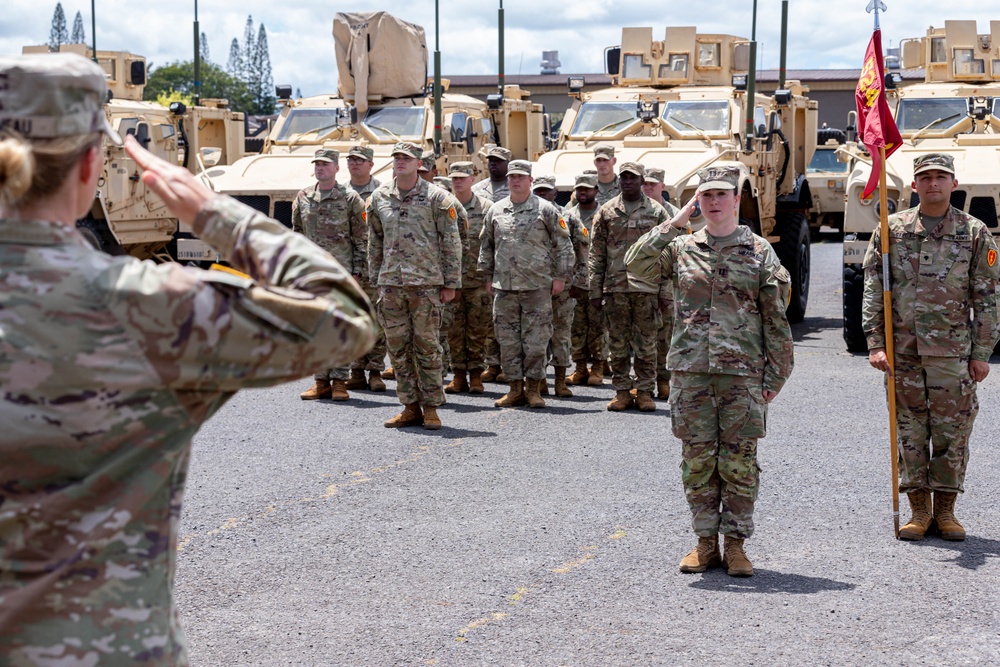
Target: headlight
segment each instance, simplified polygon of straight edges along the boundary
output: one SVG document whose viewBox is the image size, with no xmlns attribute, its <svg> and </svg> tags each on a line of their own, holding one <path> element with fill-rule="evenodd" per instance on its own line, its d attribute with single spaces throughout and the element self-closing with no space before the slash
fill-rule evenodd
<svg viewBox="0 0 1000 667">
<path fill-rule="evenodd" d="M 891 198 L 887 198 L 887 215 L 891 215 L 895 213 L 897 209 L 897 207 L 895 199 L 890 197 Z M 881 203 L 878 201 L 876 201 L 874 210 L 876 215 L 880 217 L 881 215 Z"/>
</svg>

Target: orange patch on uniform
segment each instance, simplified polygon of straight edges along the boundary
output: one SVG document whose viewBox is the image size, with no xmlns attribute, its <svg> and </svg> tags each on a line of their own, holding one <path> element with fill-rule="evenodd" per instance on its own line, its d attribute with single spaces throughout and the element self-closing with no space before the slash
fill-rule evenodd
<svg viewBox="0 0 1000 667">
<path fill-rule="evenodd" d="M 365 211 L 363 211 L 361 215 L 363 221 L 366 222 L 367 220 L 367 212 Z"/>
<path fill-rule="evenodd" d="M 564 228 L 562 229 L 567 229 L 567 225 L 564 219 L 560 218 L 559 223 L 560 227 Z"/>
<path fill-rule="evenodd" d="M 588 236 L 589 234 L 586 228 L 584 228 L 586 227 L 582 228 L 582 233 L 584 237 Z"/>
<path fill-rule="evenodd" d="M 987 261 L 989 266 L 992 267 L 995 265 L 997 258 L 997 251 L 992 249 L 987 252 Z"/>
<path fill-rule="evenodd" d="M 449 209 L 449 215 L 452 220 L 456 220 L 457 216 L 454 206 Z"/>
</svg>

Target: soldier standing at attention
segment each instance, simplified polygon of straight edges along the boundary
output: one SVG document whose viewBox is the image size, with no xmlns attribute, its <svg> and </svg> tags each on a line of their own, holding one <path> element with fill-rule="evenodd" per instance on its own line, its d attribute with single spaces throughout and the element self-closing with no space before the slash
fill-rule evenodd
<svg viewBox="0 0 1000 667">
<path fill-rule="evenodd" d="M 418 168 L 418 176 L 425 181 L 433 183 L 438 173 L 436 162 L 436 157 L 433 151 L 424 151 L 421 156 Z"/>
<path fill-rule="evenodd" d="M 380 314 L 397 383 L 397 394 L 405 410 L 383 424 L 389 428 L 423 424 L 425 429 L 436 430 L 442 426 L 435 408 L 443 403 L 441 346 L 438 341 L 442 304 L 451 301 L 460 287 L 462 247 L 458 227 L 458 203 L 452 195 L 416 176 L 421 157 L 421 148 L 412 142 L 399 142 L 392 149 L 394 180 L 378 188 L 370 197 L 366 211 L 369 228 L 369 277 L 379 288 Z"/>
<path fill-rule="evenodd" d="M 141 181 L 165 202 L 171 212 L 245 276 L 104 254 L 91 248 L 74 224 L 91 209 L 103 168 L 102 133 L 119 146 L 122 139 L 108 126 L 103 107 L 108 89 L 104 70 L 79 55 L 59 53 L 0 58 L 0 310 L 4 314 L 0 344 L 0 424 L 0 486 L 3 490 L 0 529 L 0 662 L 6 665 L 184 666 L 189 662 L 173 596 L 179 518 L 192 440 L 202 424 L 241 388 L 270 386 L 307 376 L 319 367 L 340 366 L 368 351 L 374 339 L 370 304 L 346 270 L 317 245 L 236 201 L 211 192 L 187 170 L 151 155 L 130 137 L 124 147 L 142 171 Z"/>
<path fill-rule="evenodd" d="M 594 165 L 597 172 L 598 191 L 596 198 L 598 208 L 621 193 L 619 178 L 616 174 L 614 168 L 617 162 L 614 146 L 602 143 L 594 148 Z"/>
<path fill-rule="evenodd" d="M 552 296 L 563 291 L 573 265 L 573 251 L 567 224 L 553 205 L 531 193 L 531 163 L 521 160 L 511 161 L 507 177 L 511 195 L 493 205 L 485 215 L 479 263 L 487 291 L 493 296 L 494 324 L 504 372 L 510 380 L 510 391 L 495 403 L 495 407 L 510 407 L 527 404 L 534 408 L 545 407 L 539 392 L 545 373 L 545 354 L 552 332 Z"/>
<path fill-rule="evenodd" d="M 573 393 L 566 384 L 566 372 L 571 360 L 572 342 L 572 320 L 576 301 L 573 294 L 582 295 L 586 300 L 588 280 L 587 265 L 589 250 L 589 233 L 575 214 L 564 210 L 561 215 L 568 227 L 575 256 L 575 260 L 569 288 L 552 297 L 552 336 L 550 344 L 554 371 L 554 392 L 557 397 L 572 397 Z M 554 176 L 537 176 L 533 182 L 533 194 L 551 203 L 559 210 L 561 208 L 555 203 L 556 193 Z M 548 395 L 547 382 L 543 377 L 540 392 L 542 396 Z"/>
<path fill-rule="evenodd" d="M 371 176 L 374 155 L 373 149 L 367 146 L 355 145 L 348 151 L 347 164 L 350 177 L 350 187 L 366 200 L 371 193 L 381 185 L 379 180 Z"/>
<path fill-rule="evenodd" d="M 656 383 L 658 398 L 663 399 L 669 399 L 669 386 L 670 372 L 666 365 L 673 320 L 673 314 L 672 291 L 666 282 L 661 284 L 659 295 L 662 319 L 661 327 L 657 335 Z M 654 168 L 646 168 L 646 173 L 642 187 L 644 194 L 664 207 L 671 219 L 680 211 L 668 201 L 663 200 L 665 173 L 664 169 Z"/>
<path fill-rule="evenodd" d="M 575 286 L 571 287 L 575 300 L 571 334 L 572 358 L 576 365 L 574 371 L 567 379 L 567 385 L 579 385 L 602 386 L 604 379 L 604 364 L 608 354 L 605 328 L 600 310 L 593 307 L 589 297 L 589 275 L 588 273 L 586 289 L 582 290 Z M 589 239 L 592 234 L 593 218 L 599 207 L 596 202 L 597 188 L 597 180 L 596 173 L 590 174 L 586 173 L 576 176 L 574 192 L 575 203 L 567 207 L 567 213 L 574 215 L 580 220 Z M 588 359 L 591 365 L 589 374 L 587 368 Z"/>
<path fill-rule="evenodd" d="M 454 194 L 464 209 L 468 219 L 468 253 L 463 256 L 463 268 L 462 289 L 453 303 L 454 317 L 449 333 L 449 346 L 451 350 L 454 378 L 445 388 L 445 393 L 458 393 L 467 391 L 474 394 L 485 393 L 480 375 L 484 369 L 484 348 L 488 331 L 492 330 L 492 300 L 485 288 L 478 266 L 478 259 L 480 251 L 480 237 L 486 212 L 494 203 L 472 192 L 474 180 L 474 164 L 470 162 L 456 162 L 451 165 L 449 174 Z"/>
<path fill-rule="evenodd" d="M 665 209 L 645 196 L 642 191 L 644 167 L 636 162 L 625 162 L 620 171 L 621 193 L 599 208 L 594 218 L 589 264 L 590 299 L 592 307 L 603 312 L 605 326 L 608 332 L 613 385 L 617 395 L 607 406 L 608 411 L 622 411 L 634 406 L 643 411 L 654 411 L 656 407 L 652 397 L 656 376 L 656 336 L 662 322 L 657 295 L 660 288 L 660 281 L 630 282 L 625 265 L 626 251 L 645 233 L 668 219 Z M 630 392 L 633 382 L 630 374 L 633 356 L 637 391 L 634 401 Z"/>
<path fill-rule="evenodd" d="M 339 152 L 334 149 L 318 149 L 312 162 L 317 182 L 300 191 L 293 202 L 292 215 L 292 230 L 302 234 L 331 254 L 360 284 L 366 271 L 367 227 L 364 218 L 364 202 L 357 193 L 337 183 L 336 176 L 339 171 Z M 302 400 L 329 399 L 335 401 L 348 401 L 349 395 L 346 387 L 350 366 L 322 370 L 315 373 L 315 385 L 299 395 Z"/>
<path fill-rule="evenodd" d="M 765 436 L 766 406 L 777 396 L 793 367 L 793 341 L 785 313 L 791 280 L 768 242 L 738 223 L 740 168 L 734 167 L 709 167 L 698 172 L 701 181 L 696 194 L 674 218 L 652 230 L 628 251 L 628 271 L 644 280 L 657 280 L 664 275 L 673 289 L 674 327 L 668 359 L 671 376 L 671 412 L 673 433 L 682 441 L 682 478 L 699 544 L 680 563 L 681 572 L 700 572 L 723 563 L 730 576 L 752 576 L 753 568 L 742 545 L 753 533 L 753 511 L 758 488 L 757 439 Z M 705 229 L 678 237 L 698 202 L 707 220 Z M 724 557 L 719 554 L 718 533 L 725 535 Z"/>
<path fill-rule="evenodd" d="M 487 152 L 487 166 L 489 177 L 473 185 L 473 192 L 496 203 L 510 194 L 507 181 L 508 166 L 512 156 L 511 151 L 503 147 L 493 146 Z"/>
<path fill-rule="evenodd" d="M 997 340 L 997 248 L 992 235 L 981 221 L 950 205 L 951 194 L 957 186 L 953 158 L 948 154 L 932 153 L 915 158 L 913 189 L 919 196 L 919 205 L 889 217 L 893 335 L 895 358 L 894 380 L 896 389 L 900 491 L 907 494 L 913 517 L 899 530 L 899 539 L 921 540 L 934 522 L 943 540 L 964 540 L 966 532 L 953 513 L 957 494 L 964 491 L 964 478 L 969 455 L 968 445 L 978 408 L 975 386 L 989 374 L 989 360 Z M 874 230 L 864 262 L 865 281 L 862 324 L 868 341 L 870 365 L 888 373 L 884 320 L 881 229 Z"/>
</svg>

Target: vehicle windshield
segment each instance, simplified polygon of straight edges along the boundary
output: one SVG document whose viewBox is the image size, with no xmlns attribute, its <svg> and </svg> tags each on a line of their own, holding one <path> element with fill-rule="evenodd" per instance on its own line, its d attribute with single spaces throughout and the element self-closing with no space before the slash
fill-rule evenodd
<svg viewBox="0 0 1000 667">
<path fill-rule="evenodd" d="M 828 172 L 839 172 L 846 173 L 848 169 L 848 163 L 838 161 L 835 149 L 825 148 L 817 148 L 811 161 L 807 168 L 807 173 Z"/>
<path fill-rule="evenodd" d="M 994 118 L 1000 120 L 1000 97 L 993 99 L 992 114 Z"/>
<path fill-rule="evenodd" d="M 635 101 L 622 101 L 618 102 L 587 102 L 581 105 L 571 135 L 598 134 L 616 134 L 630 123 L 637 122 Z"/>
<path fill-rule="evenodd" d="M 276 141 L 287 141 L 298 135 L 302 135 L 312 132 L 320 134 L 336 127 L 338 122 L 337 113 L 338 109 L 334 107 L 326 107 L 324 108 L 300 109 L 290 110 L 277 137 Z"/>
<path fill-rule="evenodd" d="M 727 135 L 729 128 L 729 104 L 726 100 L 686 101 L 677 100 L 665 102 L 662 118 L 681 134 L 696 134 L 700 131 L 712 135 Z"/>
<path fill-rule="evenodd" d="M 912 98 L 899 100 L 896 116 L 896 123 L 900 132 L 904 134 L 917 132 L 923 129 L 927 132 L 937 133 L 944 132 L 963 121 L 968 115 L 968 101 L 963 98 Z"/>
<path fill-rule="evenodd" d="M 422 139 L 424 134 L 424 127 L 425 109 L 421 107 L 371 107 L 367 111 L 362 122 L 367 127 L 379 138 L 392 140 L 405 139 Z"/>
</svg>

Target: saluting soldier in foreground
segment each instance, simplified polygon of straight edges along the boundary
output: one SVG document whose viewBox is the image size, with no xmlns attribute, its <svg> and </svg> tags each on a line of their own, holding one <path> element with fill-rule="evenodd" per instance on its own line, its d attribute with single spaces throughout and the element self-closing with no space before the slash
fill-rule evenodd
<svg viewBox="0 0 1000 667">
<path fill-rule="evenodd" d="M 997 246 L 984 223 L 949 204 L 952 191 L 958 186 L 952 156 L 935 152 L 914 159 L 913 190 L 920 196 L 919 206 L 889 216 L 890 268 L 895 373 L 886 380 L 895 382 L 900 491 L 907 493 L 913 517 L 899 531 L 900 539 L 921 540 L 934 522 L 944 540 L 964 540 L 966 532 L 953 513 L 957 494 L 964 491 L 964 478 L 969 455 L 968 445 L 977 411 L 976 384 L 986 378 L 990 369 L 988 362 L 997 341 Z M 885 336 L 881 229 L 874 230 L 864 262 L 865 281 L 862 324 L 867 338 L 871 366 L 889 372 Z"/>
<path fill-rule="evenodd" d="M 697 193 L 673 219 L 651 231 L 628 251 L 629 271 L 648 281 L 663 275 L 673 288 L 674 326 L 668 358 L 671 380 L 670 400 L 673 432 L 682 442 L 682 478 L 699 544 L 679 563 L 681 572 L 700 572 L 722 563 L 730 576 L 751 576 L 754 571 L 742 545 L 753 533 L 753 512 L 758 487 L 757 440 L 766 435 L 766 405 L 777 396 L 793 367 L 793 340 L 785 314 L 791 280 L 768 242 L 737 223 L 740 171 L 736 166 L 703 168 Z M 694 210 L 697 199 L 706 218 L 705 228 L 693 234 L 677 236 Z M 724 557 L 719 554 L 718 534 L 725 535 Z"/>
</svg>

